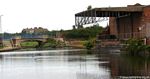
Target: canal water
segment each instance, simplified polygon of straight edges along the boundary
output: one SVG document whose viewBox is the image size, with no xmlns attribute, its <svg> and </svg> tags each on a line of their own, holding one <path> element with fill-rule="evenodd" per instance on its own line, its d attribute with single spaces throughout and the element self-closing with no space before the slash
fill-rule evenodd
<svg viewBox="0 0 150 79">
<path fill-rule="evenodd" d="M 148 57 L 134 57 L 121 55 L 117 53 L 110 53 L 104 52 L 106 53 L 100 52 L 88 52 L 84 50 L 77 49 L 73 49 L 69 50 L 65 49 L 66 50 L 54 50 L 34 51 L 20 51 L 10 52 L 0 53 L 0 79 L 137 79 L 141 79 L 145 78 L 149 79 L 150 71 L 150 62 Z"/>
</svg>

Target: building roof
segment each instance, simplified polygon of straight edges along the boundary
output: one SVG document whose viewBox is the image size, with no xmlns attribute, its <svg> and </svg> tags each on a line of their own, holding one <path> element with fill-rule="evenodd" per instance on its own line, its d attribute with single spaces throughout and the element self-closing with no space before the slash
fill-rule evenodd
<svg viewBox="0 0 150 79">
<path fill-rule="evenodd" d="M 104 16 L 109 17 L 111 16 L 107 14 L 112 14 L 112 16 L 115 16 L 116 13 L 120 13 L 118 14 L 123 13 L 129 13 L 138 12 L 142 12 L 144 7 L 146 6 L 144 5 L 142 5 L 138 3 L 134 5 L 129 5 L 126 7 L 109 7 L 99 8 L 95 8 L 88 10 L 80 12 L 75 14 L 75 16 L 79 17 L 82 16 L 80 17 L 85 16 L 90 16 L 88 17 L 92 16 L 101 17 L 106 17 Z"/>
</svg>

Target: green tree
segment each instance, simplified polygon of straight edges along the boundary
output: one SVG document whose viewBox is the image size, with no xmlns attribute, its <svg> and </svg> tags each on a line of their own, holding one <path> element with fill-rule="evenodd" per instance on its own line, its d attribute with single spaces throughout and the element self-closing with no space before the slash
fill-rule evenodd
<svg viewBox="0 0 150 79">
<path fill-rule="evenodd" d="M 92 8 L 92 6 L 90 4 L 87 8 L 87 10 L 91 10 Z"/>
<path fill-rule="evenodd" d="M 75 39 L 88 40 L 92 38 L 93 38 L 97 37 L 95 36 L 102 32 L 103 28 L 97 25 L 93 25 L 95 26 L 87 27 L 82 29 L 78 29 L 70 30 L 64 32 L 63 35 L 66 39 Z"/>
</svg>

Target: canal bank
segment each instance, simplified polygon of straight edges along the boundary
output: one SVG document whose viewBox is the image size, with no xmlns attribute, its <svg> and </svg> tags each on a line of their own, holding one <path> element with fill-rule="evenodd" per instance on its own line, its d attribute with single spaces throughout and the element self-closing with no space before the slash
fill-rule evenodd
<svg viewBox="0 0 150 79">
<path fill-rule="evenodd" d="M 14 48 L 11 47 L 8 47 L 0 49 L 0 52 L 5 52 L 17 50 L 22 49 L 19 47 L 12 47 Z"/>
</svg>

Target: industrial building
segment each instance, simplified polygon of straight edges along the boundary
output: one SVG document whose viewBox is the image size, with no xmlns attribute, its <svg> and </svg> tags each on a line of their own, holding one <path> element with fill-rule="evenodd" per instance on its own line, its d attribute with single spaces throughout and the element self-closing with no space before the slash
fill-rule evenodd
<svg viewBox="0 0 150 79">
<path fill-rule="evenodd" d="M 134 5 L 127 5 L 127 7 L 109 7 L 99 8 L 95 8 L 88 10 L 80 12 L 76 14 L 75 15 L 75 25 L 79 28 L 84 25 L 87 24 L 91 24 L 96 23 L 101 21 L 106 20 L 106 17 L 109 17 L 109 24 L 106 30 L 107 31 L 100 35 L 99 36 L 100 39 L 102 35 L 104 36 L 108 36 L 109 35 L 114 36 L 118 39 L 121 40 L 125 40 L 131 38 L 147 39 L 146 40 L 146 44 L 149 44 L 150 46 L 150 5 L 142 5 L 138 3 Z"/>
</svg>

